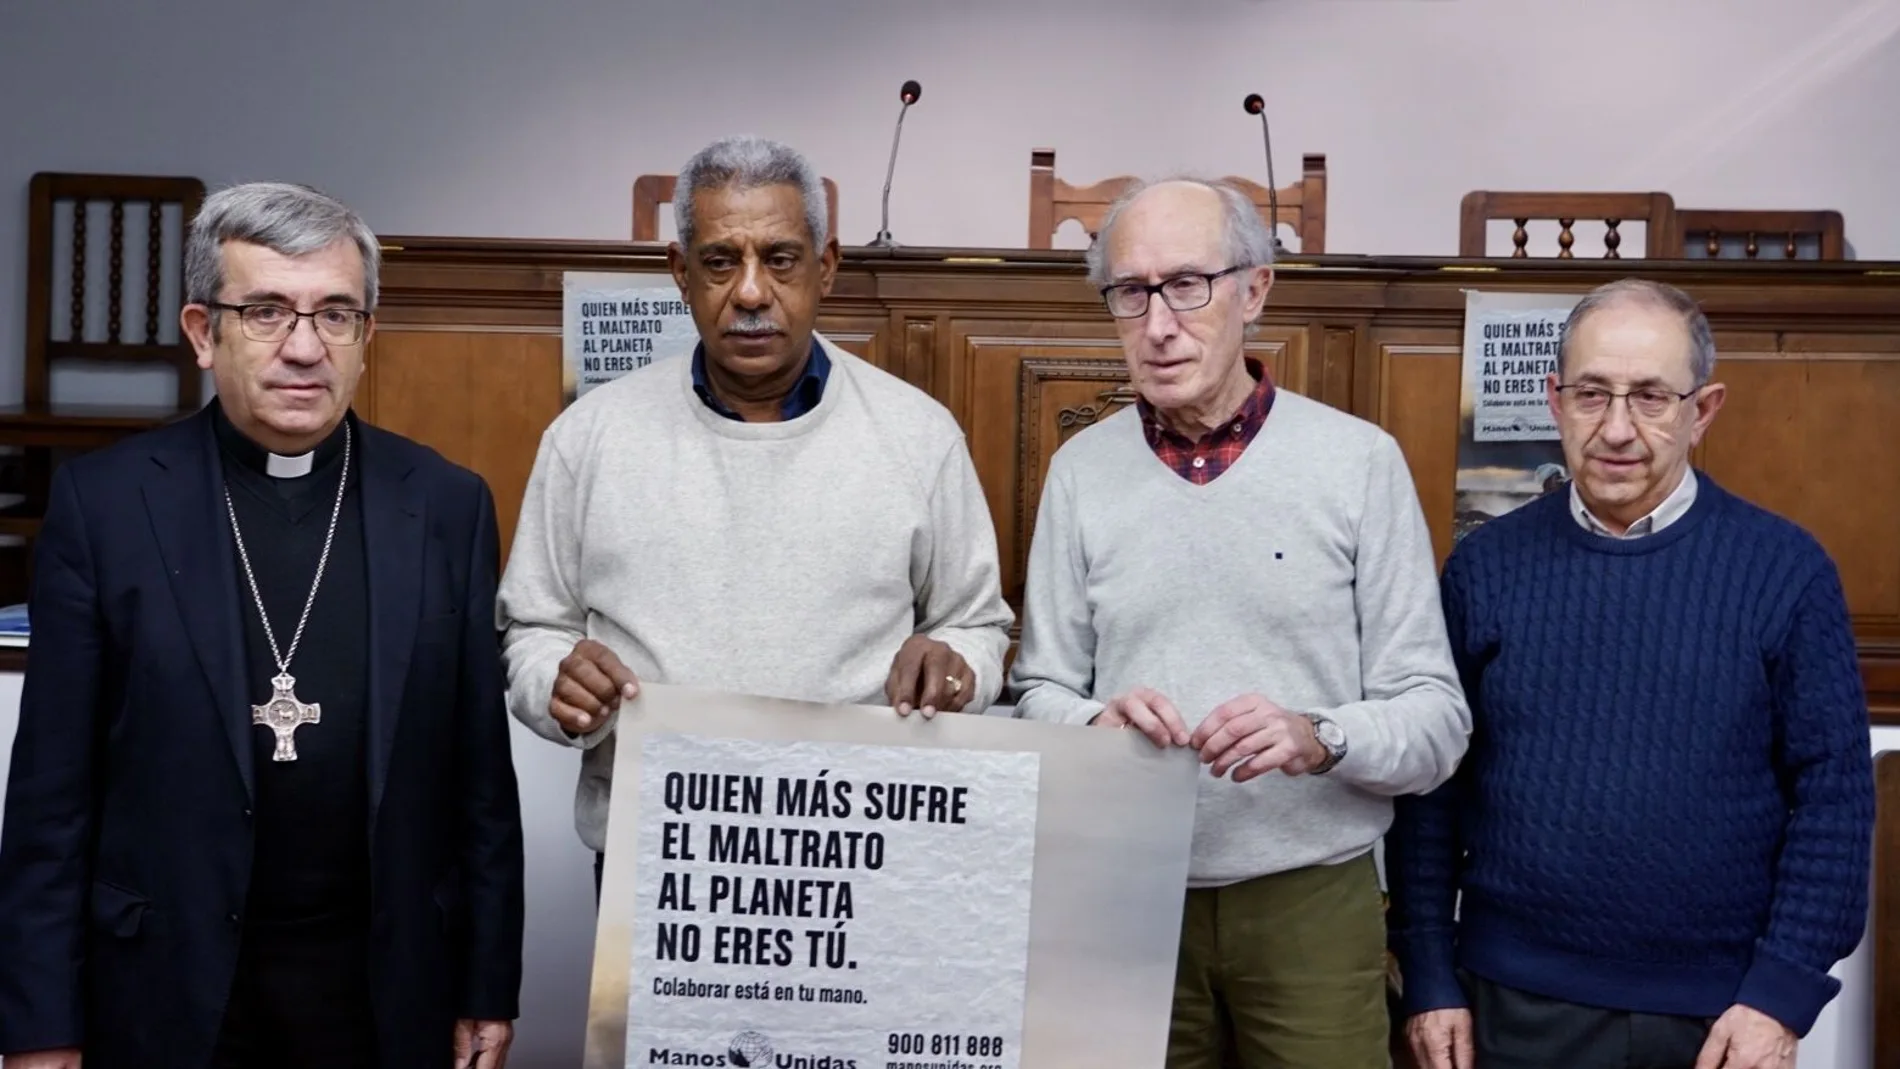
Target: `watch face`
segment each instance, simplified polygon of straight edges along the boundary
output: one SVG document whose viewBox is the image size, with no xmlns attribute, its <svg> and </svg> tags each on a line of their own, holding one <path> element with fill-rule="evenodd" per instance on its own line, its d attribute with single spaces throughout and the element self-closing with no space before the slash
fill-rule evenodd
<svg viewBox="0 0 1900 1069">
<path fill-rule="evenodd" d="M 1335 722 L 1329 721 L 1321 721 L 1316 726 L 1316 736 L 1321 743 L 1330 749 L 1336 749 L 1344 743 L 1343 729 Z"/>
</svg>

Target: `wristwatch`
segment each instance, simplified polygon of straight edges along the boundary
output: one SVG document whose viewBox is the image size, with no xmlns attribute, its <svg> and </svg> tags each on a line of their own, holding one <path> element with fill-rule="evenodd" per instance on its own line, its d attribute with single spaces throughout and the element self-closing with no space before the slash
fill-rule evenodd
<svg viewBox="0 0 1900 1069">
<path fill-rule="evenodd" d="M 1310 774 L 1319 775 L 1330 771 L 1346 756 L 1348 749 L 1346 737 L 1343 728 L 1332 719 L 1316 714 L 1302 714 L 1312 723 L 1316 739 L 1327 753 L 1326 759 L 1310 770 Z"/>
</svg>

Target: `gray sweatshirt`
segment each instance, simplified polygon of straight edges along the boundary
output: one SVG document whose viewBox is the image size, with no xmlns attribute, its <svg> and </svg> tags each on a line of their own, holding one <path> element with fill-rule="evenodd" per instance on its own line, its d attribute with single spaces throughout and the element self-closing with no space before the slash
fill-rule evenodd
<svg viewBox="0 0 1900 1069">
<path fill-rule="evenodd" d="M 976 674 L 975 692 L 964 711 L 979 712 L 999 694 L 1012 614 L 1001 596 L 995 531 L 959 425 L 943 406 L 916 388 L 821 339 L 832 364 L 822 399 L 812 411 L 783 423 L 742 423 L 714 414 L 693 392 L 688 358 L 657 363 L 588 392 L 543 433 L 498 598 L 512 715 L 549 740 L 585 749 L 576 798 L 576 827 L 587 846 L 604 851 L 615 720 L 580 738 L 569 737 L 547 712 L 559 663 L 583 637 L 605 643 L 642 679 L 808 701 L 884 704 L 885 684 L 898 648 L 916 632 L 954 647 Z"/>
</svg>

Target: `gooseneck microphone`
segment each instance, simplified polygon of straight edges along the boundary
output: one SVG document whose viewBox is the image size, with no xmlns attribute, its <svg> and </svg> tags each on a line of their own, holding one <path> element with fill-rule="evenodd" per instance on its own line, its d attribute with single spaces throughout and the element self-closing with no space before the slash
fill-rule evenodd
<svg viewBox="0 0 1900 1069">
<path fill-rule="evenodd" d="M 893 143 L 882 194 L 882 226 L 876 237 L 869 243 L 870 247 L 890 248 L 897 246 L 889 230 L 889 200 L 904 116 L 910 106 L 920 100 L 921 86 L 916 80 L 906 80 L 900 88 L 900 99 L 902 103 L 894 132 Z"/>
<path fill-rule="evenodd" d="M 1271 218 L 1269 228 L 1273 238 L 1273 248 L 1276 258 L 1287 253 L 1278 235 L 1279 223 L 1277 200 L 1277 183 L 1274 178 L 1269 127 L 1264 108 L 1264 99 L 1259 93 L 1246 95 L 1243 104 L 1246 113 L 1260 116 L 1262 125 L 1267 167 L 1269 208 Z"/>
</svg>

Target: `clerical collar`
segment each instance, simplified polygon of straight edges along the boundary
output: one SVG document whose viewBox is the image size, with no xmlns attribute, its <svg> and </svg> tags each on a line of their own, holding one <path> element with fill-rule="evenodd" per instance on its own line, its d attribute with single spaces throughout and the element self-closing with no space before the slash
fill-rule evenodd
<svg viewBox="0 0 1900 1069">
<path fill-rule="evenodd" d="M 328 465 L 343 453 L 345 425 L 341 424 L 312 450 L 291 457 L 271 452 L 247 436 L 234 425 L 220 405 L 213 403 L 214 426 L 219 442 L 226 454 L 252 471 L 280 480 L 299 478 Z M 346 415 L 346 422 L 354 416 Z"/>
</svg>

